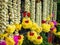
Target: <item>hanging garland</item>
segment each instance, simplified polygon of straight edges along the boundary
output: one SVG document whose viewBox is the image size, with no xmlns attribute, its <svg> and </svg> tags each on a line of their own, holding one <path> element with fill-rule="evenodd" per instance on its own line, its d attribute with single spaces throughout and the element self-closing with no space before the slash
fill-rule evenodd
<svg viewBox="0 0 60 45">
<path fill-rule="evenodd" d="M 25 11 L 30 12 L 30 0 L 25 0 Z"/>
<path fill-rule="evenodd" d="M 6 11 L 7 5 L 6 6 L 7 1 L 3 0 L 1 0 L 1 10 L 0 19 L 1 17 L 0 24 L 0 45 L 6 45 L 6 43 L 4 39 L 4 33 L 6 29 L 6 17 L 7 11 L 6 13 L 7 9 Z"/>
<path fill-rule="evenodd" d="M 17 3 L 17 11 L 18 23 L 20 23 L 21 17 L 21 12 L 20 14 L 21 8 L 21 0 L 18 0 Z"/>
<path fill-rule="evenodd" d="M 31 13 L 31 19 L 34 23 L 35 21 L 35 3 L 36 1 L 35 0 L 31 0 L 31 9 L 30 7 Z"/>
</svg>

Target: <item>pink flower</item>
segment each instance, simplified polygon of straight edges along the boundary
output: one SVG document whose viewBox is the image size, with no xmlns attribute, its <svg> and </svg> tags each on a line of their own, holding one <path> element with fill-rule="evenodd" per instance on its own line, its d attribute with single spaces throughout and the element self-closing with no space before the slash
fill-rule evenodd
<svg viewBox="0 0 60 45">
<path fill-rule="evenodd" d="M 15 45 L 18 45 L 18 36 L 16 34 L 14 37 Z"/>
</svg>

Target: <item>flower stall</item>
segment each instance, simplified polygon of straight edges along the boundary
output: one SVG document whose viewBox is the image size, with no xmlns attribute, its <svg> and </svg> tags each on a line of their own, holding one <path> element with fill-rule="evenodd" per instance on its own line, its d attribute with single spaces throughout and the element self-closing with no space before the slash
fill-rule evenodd
<svg viewBox="0 0 60 45">
<path fill-rule="evenodd" d="M 56 44 L 60 45 L 60 44 L 55 42 L 54 40 L 57 40 L 54 38 L 58 37 L 60 40 L 60 32 L 58 31 L 59 27 L 58 25 L 57 27 L 58 23 L 56 21 L 57 17 L 56 19 L 57 15 L 57 1 L 55 0 L 0 0 L 0 7 L 1 5 L 0 10 L 0 45 L 56 45 L 54 44 L 58 45 Z M 58 42 L 60 41 L 59 39 Z"/>
</svg>

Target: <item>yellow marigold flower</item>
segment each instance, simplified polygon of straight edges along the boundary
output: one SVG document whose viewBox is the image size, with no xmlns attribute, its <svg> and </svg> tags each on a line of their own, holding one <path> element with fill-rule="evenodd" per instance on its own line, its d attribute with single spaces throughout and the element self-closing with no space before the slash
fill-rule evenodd
<svg viewBox="0 0 60 45">
<path fill-rule="evenodd" d="M 31 30 L 37 30 L 35 29 L 39 26 L 35 23 L 33 23 L 32 26 Z"/>
<path fill-rule="evenodd" d="M 18 37 L 19 41 L 18 39 L 18 45 L 22 45 L 24 38 L 24 36 L 23 35 L 19 35 Z"/>
<path fill-rule="evenodd" d="M 6 29 L 7 32 L 9 33 L 13 33 L 14 32 L 16 27 L 14 26 L 16 25 L 8 25 Z"/>
<path fill-rule="evenodd" d="M 54 23 L 53 22 L 49 22 L 49 23 L 51 26 L 52 28 L 54 25 Z"/>
<path fill-rule="evenodd" d="M 29 32 L 27 34 L 28 40 L 32 41 L 36 39 L 37 33 L 34 31 Z"/>
<path fill-rule="evenodd" d="M 38 33 L 40 33 L 42 30 L 41 26 L 40 28 L 36 23 L 33 23 L 32 26 L 31 30 L 33 30 L 37 32 Z"/>
<path fill-rule="evenodd" d="M 22 24 L 16 23 L 15 22 L 16 30 L 21 30 Z"/>
<path fill-rule="evenodd" d="M 35 44 L 41 44 L 43 42 L 43 38 L 39 35 L 37 37 L 33 42 Z"/>
<path fill-rule="evenodd" d="M 7 45 L 14 45 L 15 44 L 14 39 L 10 37 L 6 37 L 6 39 L 5 40 Z"/>
<path fill-rule="evenodd" d="M 46 23 L 42 24 L 42 28 L 44 32 L 49 32 L 51 27 L 49 24 L 44 24 Z"/>
<path fill-rule="evenodd" d="M 38 33 L 41 33 L 42 31 L 42 27 L 37 27 L 35 31 Z"/>
<path fill-rule="evenodd" d="M 24 17 L 22 21 L 22 25 L 24 29 L 27 29 L 32 27 L 32 20 L 31 22 L 30 18 L 26 18 Z"/>
</svg>

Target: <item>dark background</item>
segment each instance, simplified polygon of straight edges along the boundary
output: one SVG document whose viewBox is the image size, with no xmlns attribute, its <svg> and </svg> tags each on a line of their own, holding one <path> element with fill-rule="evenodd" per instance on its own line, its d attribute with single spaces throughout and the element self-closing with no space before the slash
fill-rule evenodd
<svg viewBox="0 0 60 45">
<path fill-rule="evenodd" d="M 60 24 L 60 0 L 58 0 L 57 7 L 57 20 Z"/>
</svg>

